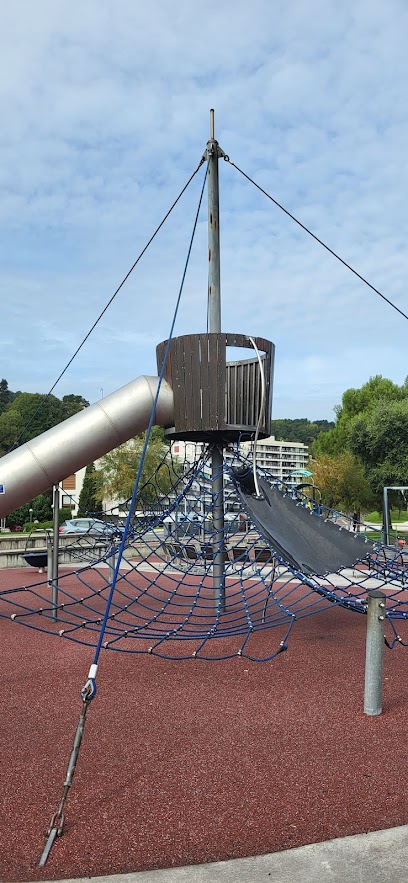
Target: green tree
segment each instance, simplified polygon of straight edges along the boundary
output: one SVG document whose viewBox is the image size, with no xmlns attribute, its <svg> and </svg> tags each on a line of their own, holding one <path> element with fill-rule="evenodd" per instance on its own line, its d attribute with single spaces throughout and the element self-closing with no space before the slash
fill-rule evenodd
<svg viewBox="0 0 408 883">
<path fill-rule="evenodd" d="M 312 444 L 312 455 L 316 458 L 323 454 L 335 456 L 346 450 L 353 450 L 350 441 L 354 423 L 363 414 L 369 414 L 381 403 L 404 401 L 408 399 L 408 384 L 407 380 L 401 387 L 380 375 L 371 378 L 359 389 L 349 389 L 344 392 L 341 405 L 335 408 L 336 416 L 335 427 L 327 432 L 322 432 Z"/>
<path fill-rule="evenodd" d="M 360 414 L 371 410 L 377 405 L 379 401 L 399 401 L 408 397 L 408 387 L 406 383 L 402 386 L 398 386 L 388 379 L 378 375 L 373 377 L 359 389 L 349 389 L 344 392 L 342 399 L 342 405 L 336 409 L 338 421 L 345 419 L 349 420 Z"/>
<path fill-rule="evenodd" d="M 367 478 L 372 491 L 376 495 L 378 504 L 382 506 L 382 494 L 384 486 L 395 485 L 408 485 L 408 398 L 395 401 L 380 400 L 376 406 L 362 413 L 354 420 L 350 430 L 349 444 L 352 451 L 359 456 L 365 467 Z"/>
<path fill-rule="evenodd" d="M 98 475 L 93 462 L 87 466 L 85 473 L 84 480 L 78 503 L 78 517 L 84 517 L 90 514 L 96 514 L 102 512 L 102 501 L 100 485 L 98 481 Z"/>
<path fill-rule="evenodd" d="M 342 452 L 348 449 L 348 425 L 346 421 L 342 420 L 337 423 L 334 427 L 326 432 L 322 432 L 313 442 L 311 446 L 311 452 L 313 457 L 318 458 L 323 455 L 335 457 Z"/>
<path fill-rule="evenodd" d="M 366 477 L 363 465 L 358 458 L 348 450 L 335 457 L 324 454 L 320 455 L 318 459 L 311 461 L 310 466 L 315 484 L 321 492 L 323 502 L 332 508 L 337 508 L 347 512 L 356 512 L 365 511 L 373 504 L 373 495 Z"/>
<path fill-rule="evenodd" d="M 123 501 L 128 500 L 132 496 L 134 485 L 140 462 L 145 439 L 145 432 L 105 455 L 99 462 L 99 486 L 104 496 L 111 499 Z M 174 464 L 171 458 L 168 445 L 163 439 L 163 430 L 153 427 L 144 463 L 136 505 L 141 508 L 154 505 L 161 497 L 167 495 L 177 478 L 180 471 Z"/>
<path fill-rule="evenodd" d="M 0 450 L 4 453 L 16 445 L 20 445 L 55 425 L 64 419 L 64 415 L 62 402 L 54 396 L 43 396 L 39 394 L 21 393 L 7 408 L 0 416 Z"/>
<path fill-rule="evenodd" d="M 4 378 L 0 380 L 0 415 L 4 411 L 11 401 L 10 392 L 8 388 L 8 381 Z"/>
<path fill-rule="evenodd" d="M 13 392 L 9 389 L 7 380 L 3 378 L 0 381 L 0 414 L 8 407 L 21 392 Z"/>
<path fill-rule="evenodd" d="M 14 524 L 18 524 L 23 525 L 30 521 L 30 509 L 32 510 L 31 515 L 32 522 L 36 521 L 41 522 L 52 520 L 52 490 L 40 495 L 28 503 L 23 505 L 9 515 L 6 519 L 6 525 L 9 527 Z"/>
<path fill-rule="evenodd" d="M 52 489 L 40 495 L 34 499 L 30 505 L 33 510 L 33 520 L 37 520 L 40 522 L 51 520 L 53 516 L 53 511 L 52 507 L 53 499 Z"/>
<path fill-rule="evenodd" d="M 64 407 L 64 411 L 65 415 L 62 419 L 66 419 L 78 412 L 89 406 L 90 403 L 80 395 L 70 394 L 62 397 L 62 403 Z"/>
<path fill-rule="evenodd" d="M 86 401 L 80 396 L 65 396 L 62 401 L 53 395 L 47 395 L 24 393 L 19 393 L 0 415 L 0 456 L 15 447 L 21 445 L 71 416 L 87 405 Z"/>
<path fill-rule="evenodd" d="M 70 507 L 63 507 L 59 509 L 58 517 L 58 521 L 59 525 L 65 523 L 63 522 L 72 518 L 72 511 Z"/>
</svg>

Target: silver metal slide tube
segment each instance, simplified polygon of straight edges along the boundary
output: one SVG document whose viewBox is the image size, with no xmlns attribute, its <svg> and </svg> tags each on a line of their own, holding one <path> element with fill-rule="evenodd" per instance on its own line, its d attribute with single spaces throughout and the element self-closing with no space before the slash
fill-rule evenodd
<svg viewBox="0 0 408 883">
<path fill-rule="evenodd" d="M 147 428 L 159 381 L 157 377 L 141 376 L 100 401 L 88 407 L 6 455 L 0 459 L 0 518 L 4 517 L 75 472 L 91 463 Z M 173 393 L 169 384 L 163 380 L 160 389 L 154 423 L 165 427 L 173 424 Z"/>
</svg>

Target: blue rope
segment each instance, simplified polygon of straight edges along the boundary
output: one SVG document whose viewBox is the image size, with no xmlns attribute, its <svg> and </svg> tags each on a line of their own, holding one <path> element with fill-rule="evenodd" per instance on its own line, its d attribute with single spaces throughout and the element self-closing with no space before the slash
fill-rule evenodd
<svg viewBox="0 0 408 883">
<path fill-rule="evenodd" d="M 160 391 L 166 368 L 168 356 L 181 299 L 195 235 L 206 182 L 208 167 L 207 166 L 201 191 L 184 269 L 171 325 L 159 378 L 156 394 L 154 400 L 146 433 L 145 440 L 140 460 L 128 513 L 120 546 L 109 595 L 107 602 L 93 661 L 89 672 L 87 681 L 81 691 L 81 697 L 85 695 L 88 700 L 94 697 L 96 690 L 96 675 L 99 657 L 101 651 L 114 593 L 127 538 L 130 528 L 133 513 L 150 437 L 154 421 Z"/>
<path fill-rule="evenodd" d="M 281 556 L 266 547 L 260 534 L 254 530 L 241 542 L 239 516 L 228 522 L 227 549 L 234 550 L 226 562 L 227 607 L 224 611 L 213 600 L 211 571 L 215 542 L 212 524 L 202 510 L 202 501 L 211 498 L 211 480 L 205 451 L 188 472 L 177 478 L 173 490 L 176 495 L 162 513 L 172 518 L 176 529 L 169 532 L 167 538 L 151 529 L 150 524 L 139 534 L 154 555 L 145 572 L 142 564 L 133 562 L 133 544 L 122 553 L 130 568 L 116 573 L 115 589 L 106 618 L 103 647 L 119 652 L 147 653 L 164 658 L 228 659 L 238 656 L 261 661 L 272 658 L 283 650 L 294 623 L 322 610 L 341 606 L 364 615 L 367 580 L 374 578 L 370 567 L 364 562 L 358 576 L 340 574 L 341 579 L 338 585 L 334 573 L 320 579 L 308 577 L 285 563 Z M 84 570 L 62 574 L 59 583 L 60 598 L 58 622 L 54 621 L 47 580 L 0 591 L 0 618 L 13 610 L 12 619 L 27 627 L 50 634 L 58 633 L 71 641 L 95 648 L 99 642 L 108 597 L 112 592 L 112 582 L 97 566 L 118 551 L 116 547 Z M 381 578 L 387 583 L 387 615 L 392 631 L 388 646 L 406 642 L 406 627 L 398 634 L 399 623 L 407 619 L 408 603 L 401 591 L 406 576 L 403 570 L 392 591 L 389 576 Z M 274 639 L 274 652 L 265 652 L 260 643 L 258 654 L 255 634 L 270 628 L 278 629 L 280 644 Z M 187 519 L 196 509 L 199 501 L 201 514 L 200 536 L 195 539 L 190 534 L 195 522 Z M 226 481 L 226 500 L 236 506 L 237 498 Z M 177 509 L 187 517 L 179 531 Z M 186 497 L 179 491 L 183 484 L 189 489 Z M 155 544 L 159 540 L 160 552 Z"/>
</svg>

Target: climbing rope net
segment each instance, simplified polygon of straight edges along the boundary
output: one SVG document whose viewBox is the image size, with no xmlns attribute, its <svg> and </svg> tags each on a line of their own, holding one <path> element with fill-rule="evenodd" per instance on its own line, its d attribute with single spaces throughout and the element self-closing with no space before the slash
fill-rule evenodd
<svg viewBox="0 0 408 883">
<path fill-rule="evenodd" d="M 305 574 L 289 564 L 253 524 L 240 499 L 236 477 L 238 469 L 251 467 L 235 449 L 223 463 L 225 526 L 222 535 L 213 518 L 217 500 L 214 494 L 209 448 L 202 448 L 192 463 L 183 462 L 167 454 L 156 473 L 138 493 L 138 511 L 131 517 L 118 519 L 113 530 L 110 519 L 105 540 L 89 536 L 72 538 L 62 552 L 72 563 L 60 565 L 58 582 L 54 584 L 45 575 L 35 574 L 23 585 L 17 584 L 0 591 L 0 616 L 11 618 L 15 623 L 89 646 L 97 646 L 103 624 L 103 648 L 114 651 L 148 653 L 167 658 L 219 659 L 240 656 L 255 660 L 269 660 L 287 648 L 288 639 L 295 622 L 335 604 L 365 614 L 369 590 L 380 589 L 386 594 L 387 644 L 408 643 L 401 635 L 401 623 L 408 618 L 407 567 L 402 553 L 392 547 L 376 546 L 351 566 L 320 576 Z M 353 531 L 352 520 L 318 504 L 259 470 L 263 479 L 284 493 L 295 496 L 294 505 L 308 508 L 312 518 L 332 520 L 339 529 Z M 214 560 L 222 552 L 224 575 L 221 587 L 214 578 Z M 166 474 L 169 490 L 160 497 Z M 161 501 L 153 506 L 147 502 L 154 497 Z"/>
</svg>

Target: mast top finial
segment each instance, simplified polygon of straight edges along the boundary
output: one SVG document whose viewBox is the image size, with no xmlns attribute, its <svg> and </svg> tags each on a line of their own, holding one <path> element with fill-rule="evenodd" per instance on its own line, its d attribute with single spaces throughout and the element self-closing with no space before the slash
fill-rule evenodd
<svg viewBox="0 0 408 883">
<path fill-rule="evenodd" d="M 214 109 L 210 109 L 210 140 L 214 140 L 214 114 Z"/>
</svg>

